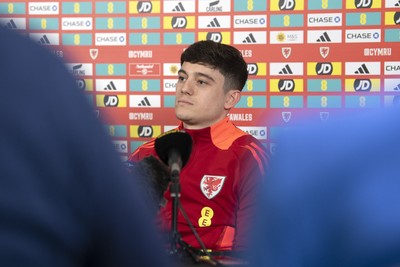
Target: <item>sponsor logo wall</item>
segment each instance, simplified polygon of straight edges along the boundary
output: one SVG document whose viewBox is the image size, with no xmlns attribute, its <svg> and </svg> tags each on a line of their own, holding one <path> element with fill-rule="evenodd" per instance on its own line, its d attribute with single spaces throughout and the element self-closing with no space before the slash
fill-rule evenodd
<svg viewBox="0 0 400 267">
<path fill-rule="evenodd" d="M 180 54 L 190 43 L 206 39 L 233 45 L 241 51 L 248 64 L 249 78 L 237 107 L 231 112 L 230 117 L 242 129 L 255 136 L 273 153 L 276 146 L 274 142 L 277 134 L 305 116 L 324 122 L 344 110 L 359 110 L 400 104 L 400 0 L 354 0 L 350 1 L 328 0 L 197 0 L 123 1 L 20 1 L 0 2 L 0 26 L 26 34 L 36 42 L 47 47 L 57 56 L 65 60 L 67 69 L 76 77 L 78 87 L 85 92 L 96 113 L 105 123 L 117 151 L 125 158 L 141 144 L 178 124 L 174 114 L 174 95 Z"/>
</svg>

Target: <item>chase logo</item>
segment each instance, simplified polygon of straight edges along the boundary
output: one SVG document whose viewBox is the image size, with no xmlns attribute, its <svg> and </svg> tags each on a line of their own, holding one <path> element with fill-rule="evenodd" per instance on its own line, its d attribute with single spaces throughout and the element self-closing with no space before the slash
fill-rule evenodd
<svg viewBox="0 0 400 267">
<path fill-rule="evenodd" d="M 75 18 L 62 18 L 62 30 L 92 30 L 92 18 L 77 17 Z"/>
<path fill-rule="evenodd" d="M 364 9 L 377 8 L 381 8 L 381 0 L 353 0 L 351 1 L 345 1 L 346 3 L 346 8 L 349 9 Z"/>
<path fill-rule="evenodd" d="M 154 126 L 148 125 L 131 125 L 130 128 L 130 137 L 135 138 L 147 138 L 156 137 L 160 135 L 161 133 L 161 126 L 155 125 Z"/>
<path fill-rule="evenodd" d="M 381 30 L 379 29 L 368 29 L 364 30 L 346 30 L 346 42 L 349 43 L 358 43 L 373 42 L 377 43 L 381 41 Z"/>
<path fill-rule="evenodd" d="M 307 65 L 307 71 L 308 75 L 341 75 L 341 62 L 308 62 Z"/>
<path fill-rule="evenodd" d="M 195 17 L 193 16 L 178 16 L 170 17 L 166 16 L 168 17 L 164 17 L 164 29 L 194 29 L 195 27 Z"/>
<path fill-rule="evenodd" d="M 265 127 L 252 127 L 240 126 L 237 128 L 239 128 L 243 131 L 251 135 L 257 139 L 262 140 L 266 140 L 267 138 L 267 128 Z"/>
<path fill-rule="evenodd" d="M 264 76 L 266 75 L 266 63 L 248 63 L 247 66 L 248 73 L 249 75 Z"/>
<path fill-rule="evenodd" d="M 96 33 L 95 36 L 95 45 L 100 46 L 125 46 L 126 44 L 126 34 L 124 33 Z"/>
<path fill-rule="evenodd" d="M 132 14 L 147 14 L 152 13 L 152 14 L 156 13 L 160 13 L 160 2 L 158 1 L 129 1 L 129 13 Z"/>
<path fill-rule="evenodd" d="M 58 15 L 59 13 L 59 3 L 57 2 L 29 2 L 29 6 L 28 7 L 30 16 L 31 15 Z"/>
<path fill-rule="evenodd" d="M 269 2 L 271 2 L 271 10 L 274 11 L 294 10 L 304 10 L 304 0 L 274 0 Z"/>
<path fill-rule="evenodd" d="M 307 26 L 314 27 L 327 27 L 342 26 L 342 14 L 340 13 L 324 13 L 322 14 L 308 14 L 307 22 Z"/>
<path fill-rule="evenodd" d="M 163 82 L 163 91 L 166 92 L 174 92 L 176 91 L 176 87 L 177 79 L 164 79 Z"/>
<path fill-rule="evenodd" d="M 118 153 L 128 153 L 128 150 L 127 141 L 117 140 L 113 140 L 112 143 L 114 147 L 114 148 L 117 152 Z"/>
<path fill-rule="evenodd" d="M 127 106 L 127 99 L 125 95 L 96 95 L 96 106 L 99 107 L 115 107 L 122 108 Z"/>
<path fill-rule="evenodd" d="M 267 19 L 266 15 L 236 15 L 238 16 L 234 16 L 234 28 L 266 28 L 266 25 Z"/>
<path fill-rule="evenodd" d="M 400 62 L 385 62 L 384 64 L 385 72 L 384 70 L 385 75 L 400 75 Z"/>
</svg>

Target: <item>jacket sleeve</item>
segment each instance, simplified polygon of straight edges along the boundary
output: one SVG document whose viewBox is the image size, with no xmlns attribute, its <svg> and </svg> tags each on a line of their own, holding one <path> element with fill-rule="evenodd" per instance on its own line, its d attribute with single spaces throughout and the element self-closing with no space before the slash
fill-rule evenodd
<svg viewBox="0 0 400 267">
<path fill-rule="evenodd" d="M 234 251 L 243 251 L 247 249 L 249 237 L 256 214 L 257 207 L 260 197 L 260 190 L 265 179 L 265 174 L 268 158 L 268 157 L 262 145 L 257 145 L 255 143 L 245 146 L 245 152 L 240 154 L 240 179 L 237 186 L 238 204 L 238 208 L 236 216 L 236 230 L 234 244 Z"/>
</svg>

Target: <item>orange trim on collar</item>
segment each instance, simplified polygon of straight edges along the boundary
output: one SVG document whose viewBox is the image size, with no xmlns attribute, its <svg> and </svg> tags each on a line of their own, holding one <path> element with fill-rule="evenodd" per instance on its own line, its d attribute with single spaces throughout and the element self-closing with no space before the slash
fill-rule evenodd
<svg viewBox="0 0 400 267">
<path fill-rule="evenodd" d="M 226 118 L 215 124 L 210 129 L 212 141 L 213 141 L 214 145 L 220 149 L 225 150 L 229 149 L 229 148 L 236 139 L 244 135 L 246 135 L 246 133 L 238 128 L 230 122 L 229 117 L 226 117 Z"/>
</svg>

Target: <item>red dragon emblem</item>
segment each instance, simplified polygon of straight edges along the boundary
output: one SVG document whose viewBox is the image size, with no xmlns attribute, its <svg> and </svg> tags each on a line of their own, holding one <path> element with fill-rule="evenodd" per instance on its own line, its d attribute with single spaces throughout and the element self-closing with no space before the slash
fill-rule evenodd
<svg viewBox="0 0 400 267">
<path fill-rule="evenodd" d="M 202 179 L 200 184 L 201 190 L 205 196 L 209 199 L 211 199 L 217 195 L 220 191 L 224 183 L 226 176 L 225 176 L 224 176 L 204 175 Z"/>
</svg>

